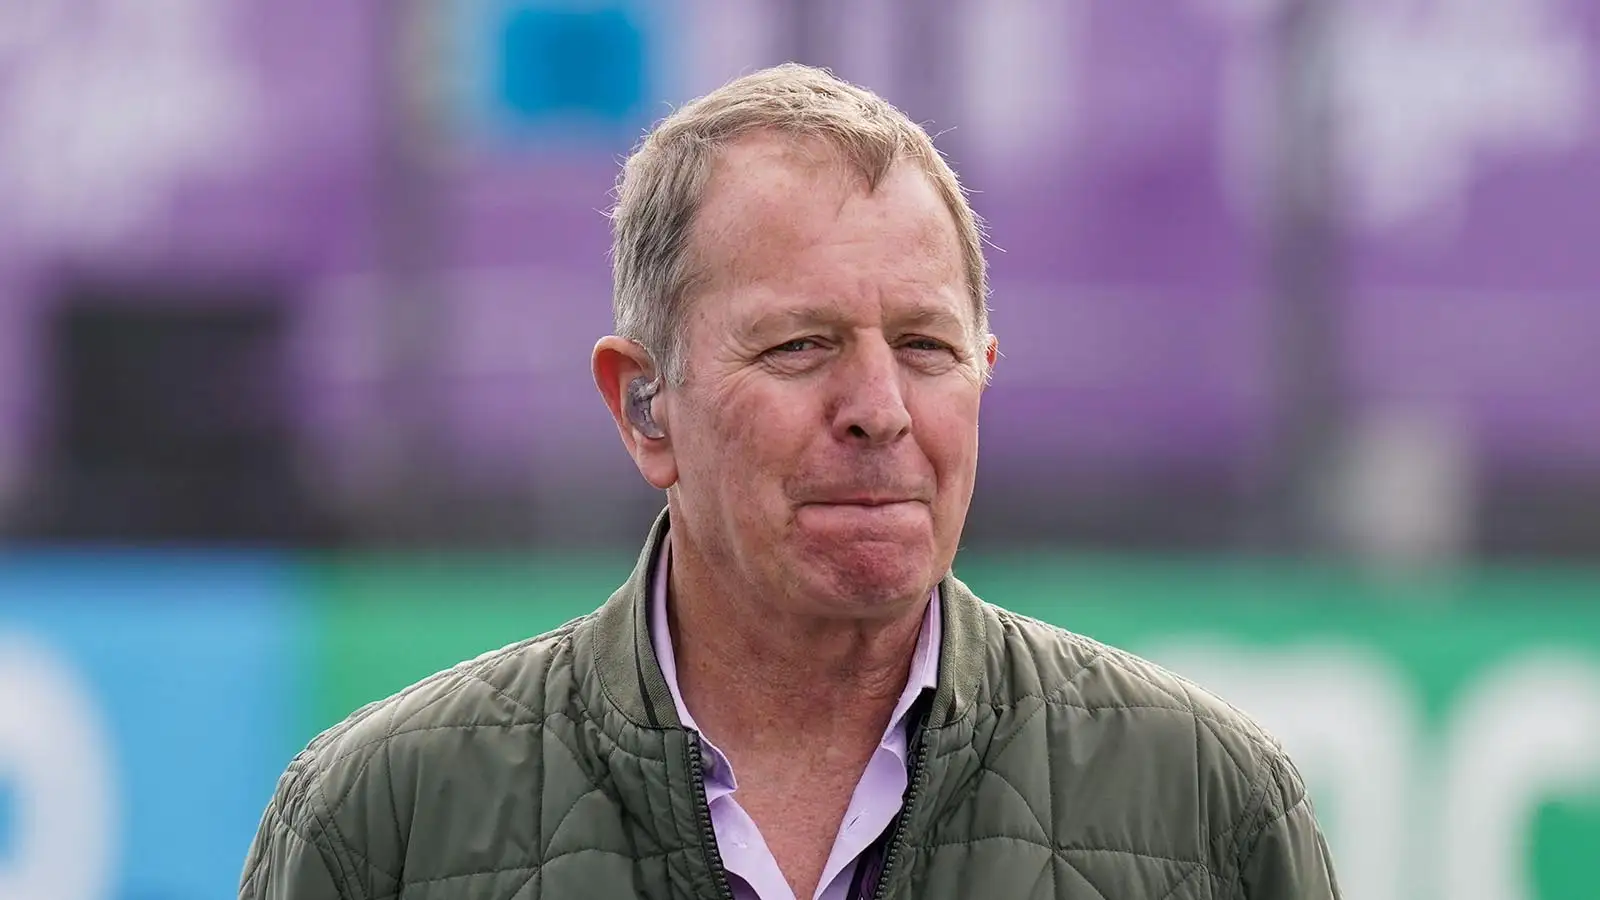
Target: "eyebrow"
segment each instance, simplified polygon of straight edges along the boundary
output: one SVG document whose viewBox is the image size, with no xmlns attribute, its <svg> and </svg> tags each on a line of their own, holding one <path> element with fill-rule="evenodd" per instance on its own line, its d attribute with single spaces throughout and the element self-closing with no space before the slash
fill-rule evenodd
<svg viewBox="0 0 1600 900">
<path fill-rule="evenodd" d="M 933 328 L 952 328 L 963 332 L 967 331 L 969 323 L 962 316 L 943 307 L 924 307 L 909 312 L 903 315 L 892 316 L 891 321 L 902 326 Z"/>
<path fill-rule="evenodd" d="M 848 317 L 837 307 L 822 305 L 787 309 L 765 313 L 753 320 L 745 330 L 750 335 L 764 335 L 773 332 L 839 326 Z M 901 312 L 892 312 L 887 325 L 894 329 L 921 328 L 941 329 L 948 328 L 963 332 L 967 331 L 967 323 L 957 313 L 942 307 L 921 307 Z"/>
</svg>

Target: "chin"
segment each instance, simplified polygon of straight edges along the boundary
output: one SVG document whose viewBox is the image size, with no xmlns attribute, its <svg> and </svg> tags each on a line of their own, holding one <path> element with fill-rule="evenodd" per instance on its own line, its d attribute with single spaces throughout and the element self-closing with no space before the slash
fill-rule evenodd
<svg viewBox="0 0 1600 900">
<path fill-rule="evenodd" d="M 834 599 L 838 606 L 850 609 L 858 614 L 891 614 L 900 606 L 917 600 L 937 582 L 941 573 L 934 573 L 930 553 L 898 543 L 862 542 L 851 546 L 830 548 L 827 552 L 811 558 L 804 564 L 810 577 L 806 578 L 818 593 Z"/>
</svg>

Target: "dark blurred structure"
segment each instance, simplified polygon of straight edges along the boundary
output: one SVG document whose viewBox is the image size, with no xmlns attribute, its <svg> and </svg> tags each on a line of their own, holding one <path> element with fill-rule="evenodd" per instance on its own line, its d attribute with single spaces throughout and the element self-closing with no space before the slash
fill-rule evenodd
<svg viewBox="0 0 1600 900">
<path fill-rule="evenodd" d="M 613 546 L 629 544 L 659 499 L 634 474 L 588 381 L 587 351 L 609 325 L 607 201 L 619 157 L 664 110 L 745 70 L 789 58 L 822 64 L 884 93 L 937 133 L 991 225 L 995 323 L 1005 357 L 985 407 L 984 456 L 968 539 L 976 547 L 1053 546 L 1356 558 L 1384 565 L 1443 565 L 1473 557 L 1600 558 L 1600 259 L 1581 237 L 1600 229 L 1600 6 L 1580 0 L 1458 3 L 1447 0 L 1184 0 L 1161 11 L 1075 0 L 814 0 L 466 0 L 457 4 L 232 0 L 66 0 L 0 13 L 0 204 L 0 505 L 6 534 L 18 538 L 291 543 L 306 546 Z"/>
<path fill-rule="evenodd" d="M 58 299 L 52 310 L 46 347 L 53 395 L 34 492 L 19 504 L 21 532 L 53 541 L 326 545 L 335 537 L 296 473 L 298 459 L 290 420 L 283 304 L 251 284 L 242 291 L 175 289 L 125 283 L 114 287 L 79 286 Z"/>
</svg>

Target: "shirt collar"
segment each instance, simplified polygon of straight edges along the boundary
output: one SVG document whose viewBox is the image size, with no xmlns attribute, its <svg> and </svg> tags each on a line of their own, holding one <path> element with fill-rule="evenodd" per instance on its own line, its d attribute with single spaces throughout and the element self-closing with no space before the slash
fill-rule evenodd
<svg viewBox="0 0 1600 900">
<path fill-rule="evenodd" d="M 676 672 L 676 662 L 668 615 L 668 585 L 670 569 L 670 534 L 661 543 L 653 568 L 650 604 L 651 640 L 681 723 L 699 734 L 703 747 L 712 758 L 712 778 L 725 785 L 729 791 L 735 787 L 727 758 L 701 732 L 683 699 Z M 898 747 L 903 755 L 905 742 L 890 740 L 894 734 L 902 734 L 908 712 L 923 692 L 937 690 L 940 649 L 942 645 L 942 606 L 939 588 L 935 586 L 931 593 L 914 653 L 907 683 L 893 711 L 880 746 Z"/>
</svg>

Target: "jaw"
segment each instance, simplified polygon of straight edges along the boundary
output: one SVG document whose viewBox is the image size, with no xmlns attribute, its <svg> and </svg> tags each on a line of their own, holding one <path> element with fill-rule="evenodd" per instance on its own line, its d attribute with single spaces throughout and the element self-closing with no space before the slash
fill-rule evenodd
<svg viewBox="0 0 1600 900">
<path fill-rule="evenodd" d="M 874 618 L 893 613 L 903 604 L 915 601 L 936 583 L 941 573 L 935 573 L 934 548 L 929 533 L 919 535 L 891 536 L 863 534 L 844 538 L 834 535 L 817 536 L 797 543 L 792 565 L 800 571 L 794 572 L 790 582 L 810 596 L 800 599 L 823 603 L 833 614 Z"/>
</svg>

